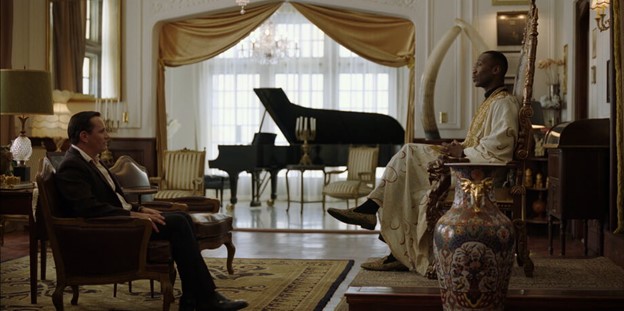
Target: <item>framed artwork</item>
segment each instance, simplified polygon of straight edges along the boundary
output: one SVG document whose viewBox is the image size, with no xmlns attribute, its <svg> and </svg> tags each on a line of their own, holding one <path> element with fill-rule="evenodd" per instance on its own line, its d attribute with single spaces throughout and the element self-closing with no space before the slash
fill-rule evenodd
<svg viewBox="0 0 624 311">
<path fill-rule="evenodd" d="M 497 12 L 497 46 L 521 46 L 524 35 L 525 28 L 528 12 L 526 11 L 517 11 L 513 12 Z"/>
<path fill-rule="evenodd" d="M 506 78 L 509 77 L 514 78 L 517 74 L 519 69 L 520 55 L 520 51 L 507 51 L 503 53 L 506 57 L 508 62 L 508 68 L 507 72 L 505 76 Z"/>
<path fill-rule="evenodd" d="M 597 28 L 593 28 L 592 32 L 591 43 L 591 55 L 592 59 L 595 59 L 597 56 Z"/>
<path fill-rule="evenodd" d="M 611 93 L 610 86 L 612 81 L 611 78 L 611 73 L 612 69 L 611 68 L 611 64 L 610 60 L 607 60 L 606 67 L 607 76 L 606 77 L 606 101 L 607 103 L 611 103 Z"/>
<path fill-rule="evenodd" d="M 492 0 L 492 5 L 529 5 L 529 0 Z"/>
<path fill-rule="evenodd" d="M 564 96 L 567 94 L 567 83 L 568 71 L 567 67 L 568 61 L 568 46 L 566 43 L 563 48 L 563 77 L 561 81 L 561 91 Z"/>
</svg>

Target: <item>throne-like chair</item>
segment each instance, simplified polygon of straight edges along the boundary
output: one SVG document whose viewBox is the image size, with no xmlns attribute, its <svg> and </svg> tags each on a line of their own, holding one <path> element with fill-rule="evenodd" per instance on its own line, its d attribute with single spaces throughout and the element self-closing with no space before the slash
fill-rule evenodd
<svg viewBox="0 0 624 311">
<path fill-rule="evenodd" d="M 502 210 L 506 210 L 510 213 L 515 230 L 516 248 L 516 257 L 518 265 L 523 267 L 525 276 L 532 277 L 534 265 L 530 257 L 527 242 L 527 234 L 524 210 L 526 189 L 522 179 L 527 165 L 526 161 L 530 154 L 533 146 L 533 131 L 531 121 L 533 114 L 532 102 L 533 84 L 537 38 L 538 13 L 534 0 L 532 0 L 527 21 L 513 93 L 522 102 L 518 115 L 519 131 L 512 162 L 508 163 L 513 173 L 514 178 L 513 185 L 502 192 L 498 191 L 497 203 Z M 449 193 L 451 182 L 450 167 L 443 165 L 447 163 L 461 161 L 447 156 L 442 156 L 428 164 L 429 179 L 432 185 L 432 190 L 427 200 L 427 230 L 433 231 L 438 220 L 448 209 L 451 203 Z M 427 272 L 427 277 L 433 279 L 437 278 L 435 266 L 437 262 L 432 260 Z"/>
</svg>

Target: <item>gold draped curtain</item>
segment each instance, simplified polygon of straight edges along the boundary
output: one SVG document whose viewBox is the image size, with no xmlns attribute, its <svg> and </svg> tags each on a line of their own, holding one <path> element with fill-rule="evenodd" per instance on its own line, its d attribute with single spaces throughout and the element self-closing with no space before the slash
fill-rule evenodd
<svg viewBox="0 0 624 311">
<path fill-rule="evenodd" d="M 616 172 L 616 187 L 617 191 L 616 195 L 617 217 L 617 227 L 614 233 L 624 234 L 624 74 L 622 71 L 624 64 L 624 23 L 622 19 L 624 15 L 624 6 L 621 0 L 614 0 L 612 4 L 614 13 L 612 18 L 613 26 L 613 42 L 614 50 L 613 54 L 614 58 L 613 62 L 615 70 L 615 110 L 615 115 L 611 117 L 615 119 L 615 127 L 616 151 L 615 151 L 617 171 Z"/>
<path fill-rule="evenodd" d="M 54 88 L 62 90 L 67 90 L 80 93 L 82 92 L 82 66 L 85 55 L 85 48 L 86 40 L 85 36 L 86 26 L 86 4 L 85 0 L 73 1 L 75 0 L 52 0 L 52 7 L 53 51 L 53 70 Z"/>
<path fill-rule="evenodd" d="M 282 1 L 248 8 L 243 16 L 238 10 L 209 16 L 165 23 L 160 30 L 157 88 L 157 140 L 158 154 L 162 155 L 167 146 L 166 119 L 166 110 L 164 88 L 165 81 L 164 72 L 166 66 L 174 67 L 199 62 L 216 56 L 238 43 L 266 20 L 281 6 Z M 382 16 L 346 10 L 342 10 L 306 4 L 291 3 L 296 9 L 333 39 L 364 58 L 379 64 L 395 67 L 407 66 L 410 70 L 407 120 L 405 142 L 413 141 L 414 99 L 414 76 L 415 32 L 413 22 L 404 19 Z M 159 171 L 161 166 L 159 157 Z"/>
</svg>

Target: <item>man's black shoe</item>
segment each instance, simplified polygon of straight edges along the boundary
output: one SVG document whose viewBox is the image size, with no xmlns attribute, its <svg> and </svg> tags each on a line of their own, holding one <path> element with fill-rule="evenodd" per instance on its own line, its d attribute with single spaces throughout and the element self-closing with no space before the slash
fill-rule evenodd
<svg viewBox="0 0 624 311">
<path fill-rule="evenodd" d="M 237 310 L 242 309 L 248 306 L 247 302 L 243 300 L 232 300 L 227 298 L 219 293 L 215 291 L 208 299 L 206 302 L 200 302 L 197 306 L 196 310 L 201 311 L 233 311 Z"/>
</svg>

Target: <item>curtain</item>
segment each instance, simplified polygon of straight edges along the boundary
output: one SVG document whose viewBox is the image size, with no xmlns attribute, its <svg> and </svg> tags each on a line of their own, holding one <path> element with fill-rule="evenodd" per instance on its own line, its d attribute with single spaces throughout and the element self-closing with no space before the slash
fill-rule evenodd
<svg viewBox="0 0 624 311">
<path fill-rule="evenodd" d="M 408 111 L 406 116 L 405 143 L 412 142 L 414 133 L 414 83 L 415 27 L 411 21 L 399 18 L 389 17 L 338 9 L 299 3 L 291 3 L 296 9 L 333 39 L 362 57 L 383 65 L 394 67 L 408 66 L 410 71 L 409 78 Z"/>
<path fill-rule="evenodd" d="M 121 44 L 121 31 L 120 27 L 121 23 L 121 14 L 120 0 L 105 0 L 102 5 L 103 9 L 102 18 L 102 50 L 101 57 L 102 61 L 101 68 L 101 89 L 100 98 L 120 98 L 122 93 L 120 88 L 121 84 L 119 80 L 121 76 L 120 58 Z"/>
<path fill-rule="evenodd" d="M 216 56 L 236 44 L 276 11 L 282 3 L 271 3 L 254 7 L 250 7 L 244 15 L 239 15 L 238 10 L 205 17 L 164 24 L 160 32 L 157 92 L 157 123 L 162 125 L 157 130 L 158 153 L 161 154 L 167 147 L 167 138 L 166 127 L 167 121 L 164 88 L 164 66 L 178 66 L 196 62 Z M 408 110 L 406 126 L 406 141 L 411 141 L 413 137 L 414 107 L 414 70 L 413 66 L 415 49 L 414 26 L 411 22 L 404 19 L 392 18 L 343 10 L 335 10 L 311 5 L 293 4 L 296 9 L 340 43 L 364 57 L 373 61 L 397 67 L 407 65 L 410 69 L 410 93 L 408 99 Z M 383 35 L 371 36 L 372 30 Z M 368 30 L 357 30 L 360 26 Z M 352 23 L 345 23 L 349 19 Z"/>
<path fill-rule="evenodd" d="M 241 40 L 268 18 L 278 9 L 281 3 L 272 3 L 248 8 L 243 16 L 237 10 L 204 17 L 167 23 L 163 25 L 160 32 L 157 86 L 157 124 L 161 125 L 157 129 L 157 141 L 158 155 L 162 155 L 167 148 L 167 121 L 165 97 L 165 83 L 164 74 L 165 66 L 175 67 L 198 62 L 214 57 L 227 50 Z M 158 156 L 158 169 L 161 173 L 161 156 Z"/>
<path fill-rule="evenodd" d="M 12 42 L 13 20 L 13 0 L 2 0 L 0 3 L 0 69 L 10 69 L 12 66 Z M 14 116 L 0 116 L 0 145 L 8 145 L 10 141 L 15 135 Z"/>
<path fill-rule="evenodd" d="M 615 129 L 616 149 L 615 153 L 616 157 L 616 184 L 617 227 L 614 233 L 624 234 L 624 73 L 622 72 L 624 64 L 624 23 L 622 20 L 624 13 L 624 6 L 621 0 L 613 0 L 613 14 L 612 18 L 613 22 L 613 39 L 614 53 L 613 51 L 614 60 L 613 64 L 615 69 L 615 114 L 611 117 L 615 119 Z"/>
<path fill-rule="evenodd" d="M 81 93 L 82 91 L 82 66 L 85 55 L 86 2 L 83 0 L 78 1 L 66 0 L 58 0 L 52 2 L 53 8 L 53 47 L 54 87 L 58 89 Z"/>
<path fill-rule="evenodd" d="M 261 123 L 265 111 L 252 90 L 257 87 L 282 87 L 291 102 L 307 108 L 380 113 L 397 118 L 398 102 L 407 100 L 403 95 L 409 87 L 406 79 L 408 71 L 406 67 L 397 68 L 375 63 L 361 57 L 338 44 L 288 3 L 284 3 L 272 16 L 246 38 L 218 56 L 198 63 L 168 69 L 166 73 L 166 99 L 168 148 L 173 149 L 187 148 L 206 149 L 208 159 L 215 159 L 218 154 L 218 145 L 249 145 L 257 131 L 277 133 L 276 146 L 289 144 L 272 118 L 267 115 Z M 306 200 L 319 200 L 321 191 L 323 175 L 319 172 L 305 172 Z M 249 174 L 240 174 L 239 179 L 238 197 L 243 198 L 251 193 Z M 269 52 L 263 49 L 262 38 L 270 32 L 270 44 L 279 39 L 285 50 Z M 285 197 L 284 170 L 279 175 L 277 196 Z M 300 190 L 299 186 L 291 188 L 290 194 L 298 198 Z M 291 185 L 298 183 L 297 173 L 290 173 Z M 193 103 L 180 110 L 175 107 L 182 103 Z"/>
</svg>

